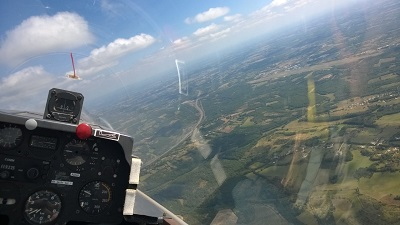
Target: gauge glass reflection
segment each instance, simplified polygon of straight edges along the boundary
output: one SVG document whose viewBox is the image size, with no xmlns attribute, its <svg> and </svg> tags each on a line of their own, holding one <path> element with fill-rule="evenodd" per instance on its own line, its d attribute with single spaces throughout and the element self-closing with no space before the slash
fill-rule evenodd
<svg viewBox="0 0 400 225">
<path fill-rule="evenodd" d="M 57 194 L 51 191 L 44 190 L 36 192 L 29 197 L 26 202 L 25 207 L 24 214 L 27 220 L 32 224 L 43 224 L 52 222 L 56 220 L 60 212 L 62 206 L 60 198 Z"/>
</svg>

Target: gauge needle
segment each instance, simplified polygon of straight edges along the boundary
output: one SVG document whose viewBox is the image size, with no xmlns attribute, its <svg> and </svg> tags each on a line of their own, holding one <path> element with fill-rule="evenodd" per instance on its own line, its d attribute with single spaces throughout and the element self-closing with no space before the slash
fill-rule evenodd
<svg viewBox="0 0 400 225">
<path fill-rule="evenodd" d="M 87 191 L 82 191 L 85 193 L 89 195 L 91 195 L 91 192 Z"/>
<path fill-rule="evenodd" d="M 34 210 L 28 213 L 29 214 L 36 213 L 41 211 L 41 209 L 37 209 L 35 210 Z"/>
</svg>

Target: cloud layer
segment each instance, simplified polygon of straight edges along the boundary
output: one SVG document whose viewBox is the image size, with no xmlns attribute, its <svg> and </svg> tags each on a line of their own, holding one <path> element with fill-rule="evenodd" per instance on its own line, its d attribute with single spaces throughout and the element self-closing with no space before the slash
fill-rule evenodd
<svg viewBox="0 0 400 225">
<path fill-rule="evenodd" d="M 281 6 L 287 3 L 289 1 L 287 0 L 273 0 L 270 4 L 271 7 L 274 7 Z"/>
<path fill-rule="evenodd" d="M 224 17 L 224 21 L 231 21 L 236 22 L 240 20 L 242 16 L 241 14 L 236 14 L 234 15 L 226 16 Z"/>
<path fill-rule="evenodd" d="M 197 29 L 193 34 L 196 36 L 203 36 L 208 34 L 212 32 L 214 32 L 218 30 L 218 26 L 214 23 L 210 25 L 202 28 Z"/>
<path fill-rule="evenodd" d="M 197 14 L 195 17 L 191 18 L 187 18 L 185 19 L 185 23 L 189 24 L 194 23 L 200 23 L 212 20 L 225 15 L 228 13 L 229 13 L 230 9 L 227 7 L 218 7 L 214 8 L 211 8 L 207 11 Z"/>
<path fill-rule="evenodd" d="M 51 16 L 46 15 L 42 16 L 33 16 L 27 19 L 12 30 L 8 31 L 3 41 L 0 46 L 0 63 L 13 66 L 31 57 L 53 51 L 60 51 L 78 47 L 92 42 L 94 38 L 89 29 L 88 24 L 85 19 L 77 14 L 68 12 L 61 12 Z"/>
<path fill-rule="evenodd" d="M 145 48 L 149 46 L 155 42 L 155 38 L 150 35 L 146 34 L 141 34 L 132 37 L 128 39 L 119 38 L 108 44 L 96 49 L 92 50 L 89 56 L 80 60 L 79 61 L 79 72 L 81 75 L 85 75 L 97 72 L 108 67 L 118 64 L 117 60 L 121 57 L 128 54 L 139 50 Z"/>
<path fill-rule="evenodd" d="M 51 76 L 48 72 L 46 72 L 42 66 L 35 66 L 23 69 L 12 74 L 7 77 L 0 80 L 0 91 L 1 89 L 0 104 L 4 107 L 2 108 L 19 110 L 32 108 L 38 104 L 38 99 L 45 101 L 46 96 L 46 92 L 55 82 L 55 78 Z M 43 104 L 36 110 L 41 110 L 45 109 Z M 37 98 L 39 94 L 42 98 Z"/>
</svg>

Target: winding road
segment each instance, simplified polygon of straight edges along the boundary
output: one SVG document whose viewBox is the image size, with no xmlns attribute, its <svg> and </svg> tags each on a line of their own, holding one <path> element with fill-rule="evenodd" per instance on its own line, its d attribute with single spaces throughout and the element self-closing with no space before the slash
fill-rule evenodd
<svg viewBox="0 0 400 225">
<path fill-rule="evenodd" d="M 186 103 L 194 107 L 199 113 L 200 114 L 199 119 L 195 126 L 191 129 L 191 131 L 186 134 L 176 143 L 166 151 L 160 155 L 144 164 L 142 168 L 144 169 L 145 168 L 152 164 L 156 161 L 164 156 L 174 149 L 184 141 L 191 136 L 196 129 L 198 129 L 198 128 L 202 122 L 205 116 L 204 110 L 201 103 L 200 98 L 201 93 L 199 90 L 198 96 L 194 104 L 193 105 L 193 101 L 187 102 Z"/>
</svg>

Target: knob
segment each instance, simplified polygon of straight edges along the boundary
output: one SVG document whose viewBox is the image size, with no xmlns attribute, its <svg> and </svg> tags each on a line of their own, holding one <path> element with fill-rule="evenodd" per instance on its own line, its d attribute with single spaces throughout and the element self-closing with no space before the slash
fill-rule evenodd
<svg viewBox="0 0 400 225">
<path fill-rule="evenodd" d="M 0 174 L 0 178 L 2 179 L 6 179 L 10 177 L 10 172 L 8 171 L 2 171 Z"/>
<path fill-rule="evenodd" d="M 92 133 L 92 129 L 91 126 L 85 123 L 82 123 L 78 125 L 76 129 L 76 134 L 78 138 L 84 140 L 82 139 L 86 139 L 90 137 Z"/>
<path fill-rule="evenodd" d="M 33 167 L 34 168 L 30 168 L 27 172 L 27 177 L 30 179 L 36 179 L 39 175 L 39 171 L 38 169 Z"/>
</svg>

